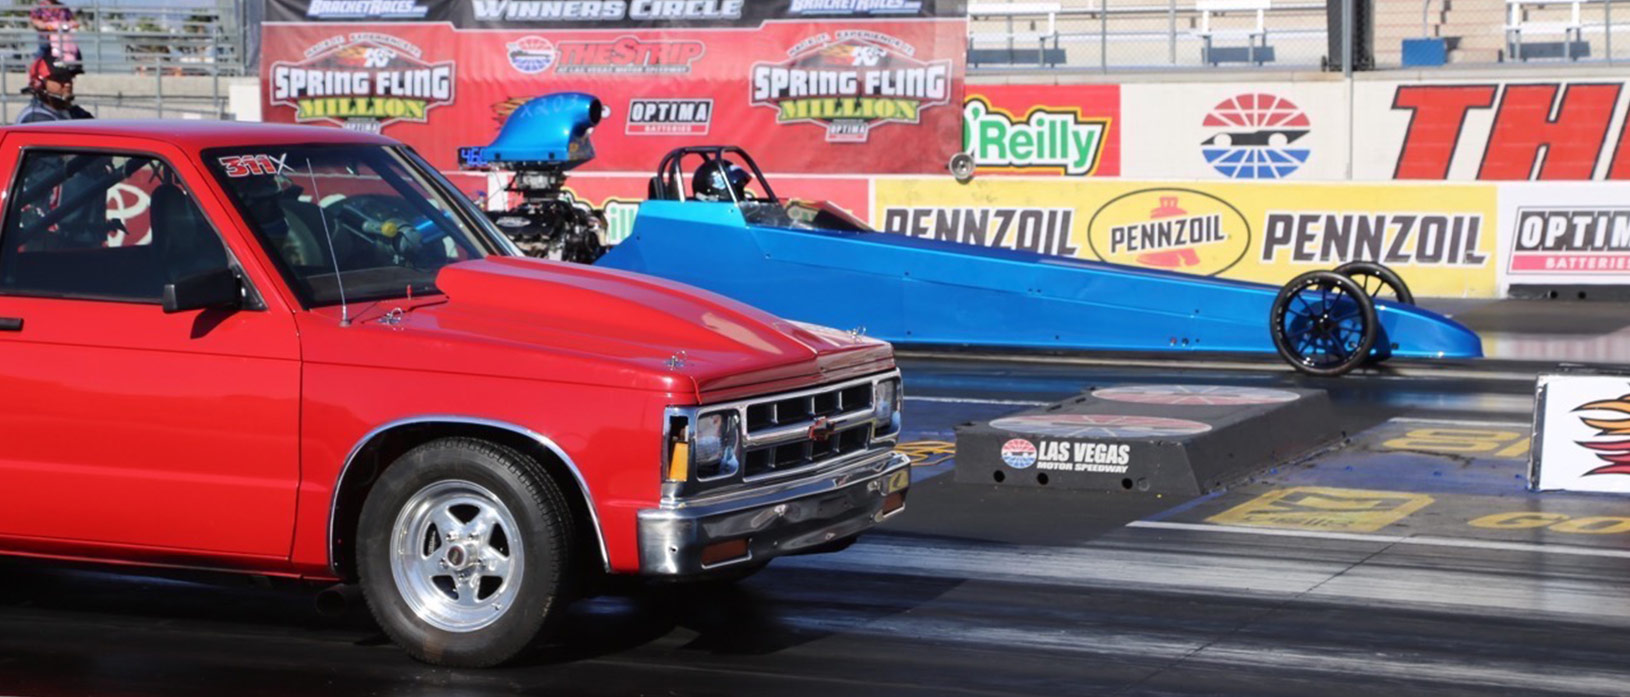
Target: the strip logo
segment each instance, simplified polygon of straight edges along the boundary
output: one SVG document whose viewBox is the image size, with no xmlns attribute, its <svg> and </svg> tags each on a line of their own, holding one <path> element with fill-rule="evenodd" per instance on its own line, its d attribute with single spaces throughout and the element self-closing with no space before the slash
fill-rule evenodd
<svg viewBox="0 0 1630 697">
<path fill-rule="evenodd" d="M 705 52 L 705 46 L 701 41 L 685 40 L 645 40 L 628 34 L 608 41 L 563 41 L 559 43 L 559 56 L 554 72 L 561 74 L 689 74 L 693 65 Z"/>
<path fill-rule="evenodd" d="M 1394 179 L 1449 179 L 1452 162 L 1476 162 L 1475 171 L 1456 167 L 1455 179 L 1470 176 L 1483 180 L 1630 180 L 1630 128 L 1625 128 L 1626 116 L 1619 106 L 1623 82 L 1614 80 L 1597 82 L 1512 84 L 1452 84 L 1400 85 L 1395 91 L 1391 109 L 1408 115 L 1408 125 L 1398 146 Z M 1491 121 L 1486 134 L 1472 123 Z"/>
<path fill-rule="evenodd" d="M 1022 120 L 1003 110 L 991 106 L 985 98 L 974 95 L 964 105 L 964 150 L 972 154 L 978 167 L 1020 169 L 1056 169 L 1070 175 L 1091 175 L 1098 167 L 1103 149 L 1103 141 L 1110 124 L 1106 118 L 1084 118 L 1079 109 L 1038 106 L 1031 109 Z"/>
</svg>

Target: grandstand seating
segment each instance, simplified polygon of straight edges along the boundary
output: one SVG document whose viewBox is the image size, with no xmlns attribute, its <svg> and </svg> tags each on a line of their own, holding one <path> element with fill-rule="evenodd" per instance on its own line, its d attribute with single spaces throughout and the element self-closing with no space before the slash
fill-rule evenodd
<svg viewBox="0 0 1630 697">
<path fill-rule="evenodd" d="M 1326 5 L 1318 0 L 1080 0 L 1029 1 L 977 0 L 969 3 L 971 59 L 975 68 L 1044 65 L 1101 70 L 1190 68 L 1258 63 L 1265 67 L 1316 68 L 1325 62 Z M 1630 55 L 1630 2 L 1612 0 L 1620 7 L 1609 31 L 1606 0 L 1373 0 L 1374 52 L 1377 67 L 1399 66 L 1402 40 L 1425 37 L 1445 39 L 1450 63 L 1489 64 L 1505 61 L 1567 60 L 1570 45 L 1577 59 L 1600 60 L 1607 56 L 1610 34 L 1618 58 Z M 1252 46 L 1270 49 L 1267 56 L 1251 50 Z"/>
<path fill-rule="evenodd" d="M 1609 33 L 1621 33 L 1630 28 L 1630 6 L 1621 7 L 1621 17 L 1609 25 L 1607 4 L 1601 0 L 1571 0 L 1563 2 L 1552 0 L 1507 0 L 1508 20 L 1503 28 L 1512 60 L 1525 60 L 1545 58 L 1573 60 L 1603 56 L 1611 40 L 1616 38 L 1621 42 L 1630 40 L 1630 35 L 1615 37 Z"/>
<path fill-rule="evenodd" d="M 1056 2 L 970 2 L 970 50 L 989 59 L 997 49 L 1015 48 L 1013 64 L 1025 64 L 1041 47 L 1057 48 L 1068 67 L 1115 69 L 1194 67 L 1211 64 L 1258 63 L 1289 67 L 1319 67 L 1326 51 L 1324 3 L 1305 0 L 1179 0 L 1175 3 L 1156 0 L 1060 0 Z M 994 60 L 978 67 L 991 67 L 1002 62 Z"/>
</svg>

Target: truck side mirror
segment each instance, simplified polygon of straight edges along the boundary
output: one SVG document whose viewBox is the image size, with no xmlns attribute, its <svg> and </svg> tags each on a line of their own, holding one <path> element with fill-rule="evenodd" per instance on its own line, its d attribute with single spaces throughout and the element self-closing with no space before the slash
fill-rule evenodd
<svg viewBox="0 0 1630 697">
<path fill-rule="evenodd" d="M 174 313 L 198 309 L 240 309 L 244 304 L 241 279 L 233 269 L 226 267 L 202 272 L 164 285 L 162 303 L 163 313 Z"/>
</svg>

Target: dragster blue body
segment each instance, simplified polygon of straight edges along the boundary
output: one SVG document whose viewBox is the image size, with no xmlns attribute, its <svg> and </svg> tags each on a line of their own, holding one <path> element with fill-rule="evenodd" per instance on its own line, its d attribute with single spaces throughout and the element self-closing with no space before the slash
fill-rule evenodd
<svg viewBox="0 0 1630 697">
<path fill-rule="evenodd" d="M 738 149 L 714 147 L 705 158 L 742 158 L 758 177 L 759 193 L 712 202 L 686 191 L 680 150 L 664 159 L 651 183 L 651 199 L 641 204 L 631 235 L 595 261 L 596 265 L 654 275 L 713 291 L 790 319 L 847 329 L 863 328 L 868 335 L 904 345 L 1023 348 L 1048 350 L 1276 352 L 1269 321 L 1279 287 L 874 232 L 839 215 L 790 216 L 750 159 Z M 492 146 L 462 149 L 461 160 L 560 170 L 579 164 L 592 154 L 587 132 L 599 119 L 599 102 L 588 95 L 569 93 L 539 97 L 516 111 Z M 1461 358 L 1481 356 L 1480 337 L 1451 319 L 1413 305 L 1374 300 L 1379 335 L 1371 357 Z M 1349 298 L 1323 309 L 1350 316 L 1357 308 Z"/>
<path fill-rule="evenodd" d="M 1274 352 L 1268 317 L 1279 287 L 872 232 L 819 230 L 749 224 L 738 207 L 728 203 L 648 201 L 641 205 L 631 236 L 602 257 L 597 265 L 651 274 L 714 291 L 788 318 L 841 328 L 864 327 L 868 335 L 902 344 L 1080 350 Z M 1397 357 L 1481 357 L 1481 341 L 1475 333 L 1448 318 L 1422 308 L 1376 300 L 1375 305 L 1382 333 L 1375 353 Z"/>
</svg>

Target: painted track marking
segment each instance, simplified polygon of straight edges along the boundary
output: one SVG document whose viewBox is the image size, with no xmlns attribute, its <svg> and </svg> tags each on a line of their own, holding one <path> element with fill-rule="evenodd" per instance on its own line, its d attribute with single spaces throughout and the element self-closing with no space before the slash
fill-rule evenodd
<svg viewBox="0 0 1630 697">
<path fill-rule="evenodd" d="M 1630 559 L 1630 550 L 1597 548 L 1562 544 L 1543 544 L 1466 539 L 1431 536 L 1407 536 L 1248 527 L 1162 521 L 1134 521 L 1125 527 L 1133 528 L 1243 534 L 1266 536 L 1312 538 L 1347 541 L 1521 552 L 1578 556 Z"/>
<path fill-rule="evenodd" d="M 915 396 L 907 395 L 904 400 L 911 401 L 919 401 L 939 403 L 1007 405 L 1016 406 L 1044 406 L 1051 403 L 1045 401 L 1023 400 L 987 399 L 979 398 L 945 397 L 923 396 Z"/>
<path fill-rule="evenodd" d="M 1296 369 L 1284 363 L 1196 359 L 1192 353 L 1172 358 L 1142 358 L 1103 356 L 1065 356 L 985 353 L 942 352 L 898 348 L 895 355 L 900 358 L 1070 365 L 1110 366 L 1140 368 L 1174 368 L 1196 370 L 1229 370 L 1263 372 L 1293 373 Z M 1356 377 L 1385 380 L 1411 380 L 1423 377 L 1449 379 L 1473 379 L 1495 381 L 1532 382 L 1539 373 L 1538 369 L 1530 371 L 1483 369 L 1468 367 L 1435 367 L 1428 365 L 1413 366 L 1399 364 L 1380 369 L 1370 368 L 1354 371 Z M 1474 359 L 1497 365 L 1498 359 Z"/>
<path fill-rule="evenodd" d="M 1508 428 L 1531 429 L 1533 424 L 1529 421 L 1505 421 L 1483 420 L 1446 419 L 1407 417 L 1394 417 L 1388 421 L 1395 422 L 1401 422 L 1451 426 L 1466 426 L 1500 428 Z"/>
</svg>

